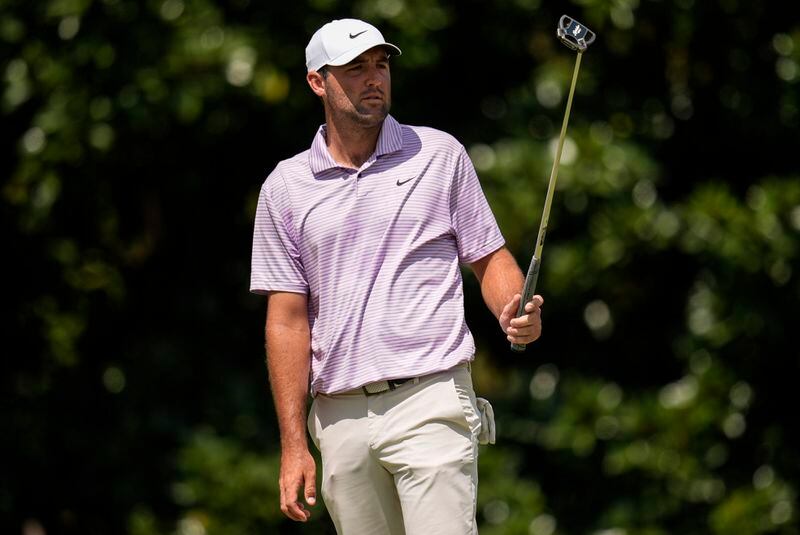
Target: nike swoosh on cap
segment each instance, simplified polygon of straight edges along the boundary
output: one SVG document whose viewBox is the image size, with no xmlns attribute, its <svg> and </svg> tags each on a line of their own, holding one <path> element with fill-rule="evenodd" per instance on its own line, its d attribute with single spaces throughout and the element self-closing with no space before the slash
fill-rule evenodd
<svg viewBox="0 0 800 535">
<path fill-rule="evenodd" d="M 355 34 L 350 33 L 349 35 L 350 39 L 353 39 L 366 32 L 368 30 L 364 30 Z"/>
</svg>

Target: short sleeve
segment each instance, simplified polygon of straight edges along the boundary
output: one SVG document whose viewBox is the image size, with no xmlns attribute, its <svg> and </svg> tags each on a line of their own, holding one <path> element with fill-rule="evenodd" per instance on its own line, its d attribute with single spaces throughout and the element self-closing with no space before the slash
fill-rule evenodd
<svg viewBox="0 0 800 535">
<path fill-rule="evenodd" d="M 260 192 L 255 221 L 252 250 L 250 292 L 258 294 L 265 294 L 270 291 L 285 291 L 297 293 L 308 293 L 308 284 L 296 240 L 289 197 L 280 172 L 276 169 L 265 181 Z"/>
<path fill-rule="evenodd" d="M 481 186 L 473 165 L 465 149 L 461 146 L 451 185 L 450 202 L 451 225 L 456 238 L 460 263 L 472 263 L 503 246 L 505 242 Z"/>
</svg>

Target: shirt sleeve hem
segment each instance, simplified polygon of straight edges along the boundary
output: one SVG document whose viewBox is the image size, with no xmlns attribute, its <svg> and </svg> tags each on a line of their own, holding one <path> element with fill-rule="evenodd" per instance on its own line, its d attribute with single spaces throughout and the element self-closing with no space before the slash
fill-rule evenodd
<svg viewBox="0 0 800 535">
<path fill-rule="evenodd" d="M 251 286 L 249 291 L 254 294 L 261 295 L 266 295 L 270 292 L 283 292 L 298 293 L 306 295 L 308 294 L 308 288 L 303 285 L 297 284 L 279 284 L 277 285 L 267 285 Z"/>
<path fill-rule="evenodd" d="M 461 262 L 465 264 L 470 264 L 481 259 L 487 255 L 497 250 L 505 245 L 505 239 L 501 236 L 489 242 L 481 248 L 474 252 L 461 256 Z"/>
</svg>

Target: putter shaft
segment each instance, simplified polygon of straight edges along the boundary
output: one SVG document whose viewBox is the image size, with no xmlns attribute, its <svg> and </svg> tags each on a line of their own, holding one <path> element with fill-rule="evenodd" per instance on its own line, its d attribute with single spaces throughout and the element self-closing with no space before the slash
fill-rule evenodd
<svg viewBox="0 0 800 535">
<path fill-rule="evenodd" d="M 525 304 L 531 300 L 535 293 L 544 242 L 557 180 L 559 166 L 575 89 L 583 51 L 578 50 L 570 89 L 558 144 L 549 181 L 542 217 L 540 224 L 535 250 L 527 274 L 516 318 L 523 316 Z M 526 348 L 526 344 L 517 344 L 511 343 L 511 349 L 516 352 L 523 352 Z"/>
</svg>

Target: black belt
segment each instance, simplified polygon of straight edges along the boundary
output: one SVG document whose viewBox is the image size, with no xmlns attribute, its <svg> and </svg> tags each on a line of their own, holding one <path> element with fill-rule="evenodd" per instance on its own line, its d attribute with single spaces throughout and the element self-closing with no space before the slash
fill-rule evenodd
<svg viewBox="0 0 800 535">
<path fill-rule="evenodd" d="M 365 395 L 369 396 L 379 394 L 388 391 L 394 390 L 398 387 L 417 378 L 403 378 L 399 379 L 395 379 L 379 381 L 362 386 L 361 388 Z"/>
</svg>

